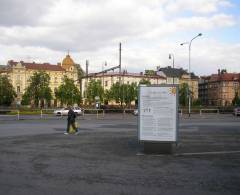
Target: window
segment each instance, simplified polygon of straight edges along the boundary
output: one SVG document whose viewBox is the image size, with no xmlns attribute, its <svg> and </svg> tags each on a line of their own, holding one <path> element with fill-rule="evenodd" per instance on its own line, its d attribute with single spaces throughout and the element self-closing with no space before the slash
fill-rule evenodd
<svg viewBox="0 0 240 195">
<path fill-rule="evenodd" d="M 237 90 L 238 86 L 238 82 L 234 82 L 233 84 L 235 92 Z"/>
<path fill-rule="evenodd" d="M 20 93 L 20 86 L 17 86 L 17 93 Z"/>
<path fill-rule="evenodd" d="M 108 81 L 105 81 L 105 87 L 109 86 L 108 85 Z"/>
</svg>

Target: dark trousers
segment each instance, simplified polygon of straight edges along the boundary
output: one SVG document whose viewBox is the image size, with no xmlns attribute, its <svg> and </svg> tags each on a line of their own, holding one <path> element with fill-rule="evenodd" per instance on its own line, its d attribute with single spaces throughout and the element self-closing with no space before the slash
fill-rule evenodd
<svg viewBox="0 0 240 195">
<path fill-rule="evenodd" d="M 68 120 L 67 123 L 67 131 L 69 134 L 70 124 L 77 133 L 78 131 L 78 130 L 75 125 L 75 120 Z"/>
</svg>

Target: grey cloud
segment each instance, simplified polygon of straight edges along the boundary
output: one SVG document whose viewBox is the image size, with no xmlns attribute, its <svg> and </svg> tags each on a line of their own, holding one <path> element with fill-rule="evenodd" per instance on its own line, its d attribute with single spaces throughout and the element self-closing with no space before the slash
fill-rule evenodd
<svg viewBox="0 0 240 195">
<path fill-rule="evenodd" d="M 73 0 L 59 1 L 58 5 L 56 0 L 43 0 L 39 1 L 21 0 L 0 0 L 0 12 L 6 10 L 2 7 L 12 7 L 18 9 L 13 9 L 10 13 L 4 12 L 4 17 L 12 21 L 4 21 L 0 16 L 0 24 L 6 22 L 7 27 L 0 28 L 0 43 L 7 45 L 15 45 L 48 48 L 57 51 L 65 51 L 69 49 L 74 52 L 79 52 L 95 51 L 100 50 L 105 47 L 111 46 L 120 41 L 124 41 L 139 42 L 138 38 L 145 39 L 144 35 L 157 31 L 157 33 L 153 35 L 150 34 L 148 40 L 157 40 L 178 31 L 183 24 L 181 24 L 179 28 L 175 21 L 165 22 L 164 14 L 157 10 L 144 6 L 143 0 L 140 3 L 136 0 L 132 0 L 130 4 L 122 4 L 118 2 L 108 4 L 109 0 L 84 0 Z M 184 23 L 189 24 L 192 18 L 188 18 Z M 28 27 L 23 27 L 20 25 L 28 25 Z M 208 18 L 205 18 L 208 24 L 209 22 Z M 157 0 L 152 0 L 153 4 Z M 86 3 L 86 6 L 81 5 Z M 22 16 L 21 12 L 25 13 Z M 15 17 L 11 18 L 13 14 Z M 41 17 L 45 19 L 40 20 Z M 20 26 L 14 27 L 18 24 Z M 166 2 L 164 0 L 159 1 Z M 197 20 L 196 24 L 199 24 Z M 189 28 L 185 28 L 187 31 Z"/>
<path fill-rule="evenodd" d="M 39 18 L 47 12 L 49 7 L 51 6 L 54 1 L 50 0 L 33 1 L 31 0 L 1 0 L 0 3 L 0 25 L 3 26 L 11 26 L 26 25 L 30 25 L 30 26 L 34 25 L 38 22 Z"/>
<path fill-rule="evenodd" d="M 72 51 L 82 51 L 97 50 L 116 42 L 116 40 L 124 39 L 135 36 L 145 30 L 144 26 L 141 21 L 134 17 L 121 17 L 115 16 L 111 13 L 109 14 L 103 13 L 101 16 L 95 15 L 83 20 L 79 19 L 79 20 L 73 22 L 65 21 L 64 23 L 56 25 L 43 26 L 29 27 L 28 28 L 22 27 L 8 27 L 1 29 L 0 34 L 0 39 L 2 43 L 7 44 L 18 44 L 22 46 L 29 46 L 44 47 L 60 51 L 65 51 L 66 48 Z"/>
<path fill-rule="evenodd" d="M 67 6 L 69 4 L 70 10 L 66 7 L 66 12 L 56 11 L 57 4 L 52 4 L 58 0 L 42 0 L 38 2 L 27 0 L 3 0 L 0 4 L 0 26 L 4 26 L 0 33 L 0 38 L 1 44 L 12 45 L 44 47 L 60 51 L 65 51 L 67 48 L 73 51 L 82 51 L 97 50 L 114 43 L 119 40 L 125 40 L 131 37 L 133 39 L 136 37 L 152 28 L 147 14 L 142 13 L 142 9 L 135 9 L 136 2 L 129 5 L 124 4 L 119 7 L 109 0 L 78 0 L 62 1 L 63 5 Z M 74 7 L 78 7 L 78 12 L 85 12 L 88 14 L 84 15 L 74 13 L 71 16 L 71 11 Z M 141 21 L 144 17 L 147 21 Z"/>
</svg>

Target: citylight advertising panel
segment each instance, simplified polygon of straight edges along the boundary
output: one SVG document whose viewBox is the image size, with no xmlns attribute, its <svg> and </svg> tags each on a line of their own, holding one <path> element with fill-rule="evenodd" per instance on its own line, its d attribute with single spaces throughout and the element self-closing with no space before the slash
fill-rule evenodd
<svg viewBox="0 0 240 195">
<path fill-rule="evenodd" d="M 139 91 L 139 102 L 138 135 L 140 141 L 175 142 L 177 141 L 178 121 L 178 87 L 175 85 L 169 85 L 165 85 L 147 86 L 140 86 Z"/>
</svg>

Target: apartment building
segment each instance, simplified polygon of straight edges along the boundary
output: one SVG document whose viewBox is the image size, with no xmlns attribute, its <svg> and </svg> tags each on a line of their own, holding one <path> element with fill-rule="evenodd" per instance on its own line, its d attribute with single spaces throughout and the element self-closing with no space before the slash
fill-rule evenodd
<svg viewBox="0 0 240 195">
<path fill-rule="evenodd" d="M 199 97 L 201 101 L 204 105 L 219 106 L 228 106 L 232 105 L 232 101 L 234 98 L 236 93 L 240 94 L 240 74 L 238 73 L 227 73 L 226 70 L 218 70 L 218 74 L 213 74 L 210 76 L 205 77 L 201 77 L 199 84 L 199 92 L 200 96 Z"/>
</svg>

